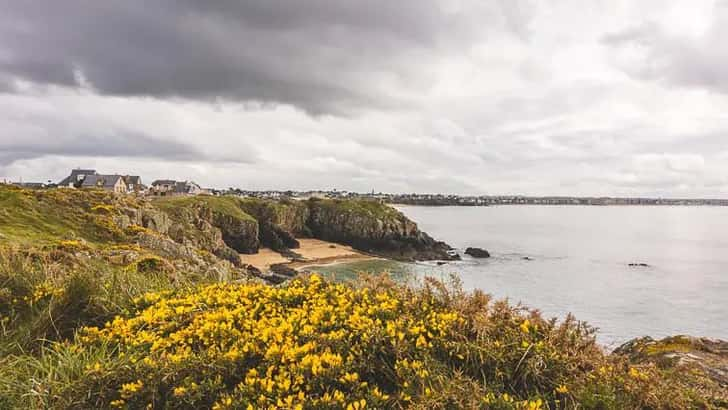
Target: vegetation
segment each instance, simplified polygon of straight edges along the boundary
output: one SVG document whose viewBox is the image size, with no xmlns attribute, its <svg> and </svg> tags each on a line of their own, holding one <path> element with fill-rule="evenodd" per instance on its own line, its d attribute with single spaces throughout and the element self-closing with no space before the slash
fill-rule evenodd
<svg viewBox="0 0 728 410">
<path fill-rule="evenodd" d="M 134 197 L 116 197 L 105 191 L 80 191 L 59 189 L 53 190 L 25 190 L 9 186 L 0 186 L 0 235 L 0 240 L 4 239 L 27 244 L 50 244 L 62 239 L 83 239 L 92 243 L 118 242 L 127 239 L 113 222 L 113 215 L 121 207 L 140 205 Z"/>
<path fill-rule="evenodd" d="M 132 198 L 119 198 L 101 192 L 29 191 L 0 188 L 0 353 L 0 408 L 314 408 L 318 409 L 409 408 L 557 409 L 562 408 L 620 409 L 625 408 L 708 408 L 726 406 L 725 390 L 700 373 L 604 353 L 595 341 L 593 329 L 569 316 L 560 322 L 543 318 L 538 312 L 492 299 L 482 292 L 463 292 L 455 279 L 447 284 L 428 279 L 415 288 L 394 283 L 385 276 L 365 276 L 350 284 L 330 283 L 315 274 L 274 287 L 248 276 L 221 275 L 221 268 L 231 266 L 200 248 L 191 248 L 194 254 L 180 262 L 134 238 L 150 235 L 170 247 L 169 237 L 137 225 L 118 226 L 125 208 L 144 206 Z M 195 206 L 175 198 L 154 203 L 174 215 L 178 207 Z M 207 207 L 230 213 L 230 200 L 206 199 Z M 191 263 L 197 259 L 207 261 L 204 270 Z M 644 344 L 645 352 L 657 349 L 653 344 Z M 369 204 L 346 204 L 355 208 Z"/>
<path fill-rule="evenodd" d="M 238 198 L 230 196 L 217 197 L 213 196 L 177 196 L 175 197 L 162 197 L 154 199 L 154 205 L 158 208 L 168 213 L 173 214 L 189 209 L 193 207 L 202 205 L 207 207 L 216 213 L 230 216 L 241 220 L 256 221 L 253 217 L 244 211 L 241 207 L 242 200 Z"/>
<path fill-rule="evenodd" d="M 605 356 L 593 340 L 593 329 L 568 317 L 563 323 L 543 319 L 538 313 L 492 300 L 480 292 L 469 294 L 429 279 L 419 290 L 398 286 L 382 277 L 364 278 L 357 286 L 327 283 L 315 274 L 278 288 L 260 284 L 216 284 L 171 288 L 166 283 L 147 293 L 134 291 L 116 299 L 88 286 L 89 278 L 68 277 L 62 285 L 47 284 L 10 290 L 14 297 L 21 296 L 23 307 L 78 318 L 71 323 L 60 323 L 65 330 L 80 329 L 75 337 L 68 333 L 55 336 L 56 342 L 36 342 L 35 349 L 6 353 L 0 362 L 0 394 L 9 408 L 93 408 L 106 407 L 201 408 L 525 408 L 684 408 L 712 404 L 695 391 L 685 387 L 680 375 L 646 364 L 634 367 L 618 357 Z M 74 299 L 97 302 L 74 306 L 67 305 L 69 292 L 75 292 Z M 28 322 L 17 316 L 4 324 L 7 329 Z M 115 288 L 129 288 L 129 280 Z"/>
<path fill-rule="evenodd" d="M 404 218 L 402 214 L 394 208 L 373 200 L 359 199 L 342 200 L 332 199 L 315 199 L 311 201 L 315 204 L 315 208 L 320 208 L 326 211 L 332 211 L 343 214 L 354 214 L 362 217 L 376 219 L 385 221 L 392 220 L 398 220 Z"/>
</svg>

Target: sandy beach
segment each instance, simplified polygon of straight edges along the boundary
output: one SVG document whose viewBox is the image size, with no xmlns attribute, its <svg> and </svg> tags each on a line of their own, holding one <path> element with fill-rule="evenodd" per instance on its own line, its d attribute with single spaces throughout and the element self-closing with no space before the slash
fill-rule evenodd
<svg viewBox="0 0 728 410">
<path fill-rule="evenodd" d="M 294 262 L 290 257 L 286 256 L 267 248 L 261 248 L 257 254 L 248 255 L 242 253 L 241 258 L 243 263 L 251 265 L 263 271 L 269 270 L 270 266 L 275 264 L 286 263 L 291 267 L 295 269 L 301 269 L 312 265 L 329 264 L 355 260 L 372 259 L 376 259 L 376 257 L 364 254 L 348 246 L 320 240 L 316 239 L 299 239 L 300 247 L 292 251 L 300 255 L 303 260 Z"/>
</svg>

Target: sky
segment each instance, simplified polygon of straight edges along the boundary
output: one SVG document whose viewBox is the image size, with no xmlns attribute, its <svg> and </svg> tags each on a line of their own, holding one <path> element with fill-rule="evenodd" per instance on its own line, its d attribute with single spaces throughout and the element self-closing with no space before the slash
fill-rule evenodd
<svg viewBox="0 0 728 410">
<path fill-rule="evenodd" d="M 336 189 L 352 191 L 601 196 L 728 197 L 728 46 L 728 1 L 674 0 L 369 0 L 252 0 L 64 1 L 0 1 L 0 180 L 59 181 L 75 167 L 93 168 L 102 173 L 139 174 L 147 184 L 157 178 L 190 179 L 208 187 L 254 189 Z"/>
</svg>

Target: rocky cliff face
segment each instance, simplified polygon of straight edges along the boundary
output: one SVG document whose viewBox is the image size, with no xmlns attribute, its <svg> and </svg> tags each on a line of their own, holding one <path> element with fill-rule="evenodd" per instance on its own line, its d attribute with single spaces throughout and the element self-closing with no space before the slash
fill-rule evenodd
<svg viewBox="0 0 728 410">
<path fill-rule="evenodd" d="M 151 206 L 142 211 L 142 218 L 143 226 L 167 235 L 175 241 L 182 244 L 189 244 L 195 247 L 208 251 L 235 264 L 240 264 L 238 253 L 257 253 L 260 245 L 258 224 L 256 220 L 241 210 L 235 198 L 199 197 L 189 197 L 152 202 Z M 159 215 L 160 211 L 169 219 L 171 223 L 164 223 L 165 217 Z"/>
<path fill-rule="evenodd" d="M 310 232 L 306 224 L 309 214 L 308 207 L 304 203 L 293 201 L 275 201 L 255 199 L 244 199 L 240 201 L 241 208 L 247 213 L 251 215 L 258 221 L 259 227 L 260 242 L 265 246 L 277 251 L 299 248 L 299 243 L 294 237 L 309 236 Z"/>
<path fill-rule="evenodd" d="M 309 216 L 307 225 L 314 237 L 325 240 L 347 244 L 357 249 L 403 261 L 442 259 L 446 260 L 451 259 L 447 252 L 450 248 L 446 243 L 436 241 L 425 233 L 419 230 L 416 224 L 394 208 L 374 201 L 354 200 L 339 201 L 335 200 L 308 200 Z"/>
<path fill-rule="evenodd" d="M 104 191 L 60 189 L 31 191 L 0 185 L 0 239 L 6 238 L 8 243 L 27 243 L 27 247 L 36 246 L 43 251 L 61 246 L 68 249 L 67 254 L 87 258 L 91 255 L 112 266 L 130 270 L 137 269 L 149 261 L 160 269 L 158 273 L 181 277 L 241 279 L 256 276 L 253 270 L 241 264 L 239 252 L 256 252 L 259 246 L 257 221 L 234 205 L 235 198 L 172 198 L 156 201 L 129 195 L 118 195 Z"/>
<path fill-rule="evenodd" d="M 349 245 L 362 251 L 404 261 L 441 259 L 446 261 L 453 258 L 446 252 L 451 249 L 446 243 L 436 241 L 420 230 L 416 224 L 394 208 L 380 202 L 361 200 L 340 200 L 278 201 L 231 197 L 187 197 L 155 200 L 142 207 L 136 207 L 125 210 L 118 223 L 122 227 L 135 224 L 167 235 L 176 242 L 205 250 L 234 263 L 239 263 L 238 253 L 256 253 L 260 245 L 281 252 L 300 247 L 296 237 L 311 237 Z"/>
<path fill-rule="evenodd" d="M 257 253 L 260 245 L 259 236 L 258 225 L 256 221 L 251 219 L 240 219 L 230 215 L 212 212 L 212 218 L 211 225 L 221 230 L 223 242 L 231 248 L 240 253 Z"/>
</svg>

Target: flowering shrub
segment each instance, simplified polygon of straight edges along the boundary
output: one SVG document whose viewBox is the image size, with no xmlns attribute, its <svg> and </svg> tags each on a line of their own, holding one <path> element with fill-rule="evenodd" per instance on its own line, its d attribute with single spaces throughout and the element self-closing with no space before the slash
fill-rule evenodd
<svg viewBox="0 0 728 410">
<path fill-rule="evenodd" d="M 253 408 L 312 409 L 417 408 L 548 409 L 571 408 L 689 408 L 708 403 L 676 373 L 664 372 L 651 365 L 633 365 L 617 357 L 606 356 L 594 342 L 590 328 L 568 317 L 563 323 L 543 319 L 538 313 L 496 302 L 481 292 L 466 293 L 430 280 L 417 290 L 373 279 L 362 281 L 355 286 L 327 282 L 315 274 L 278 288 L 259 284 L 219 284 L 147 293 L 105 325 L 83 327 L 72 342 L 64 333 L 37 358 L 25 355 L 0 358 L 0 406 L 26 408 Z M 51 308 L 55 326 L 67 312 L 84 312 L 86 323 L 100 323 L 104 313 L 68 304 L 82 297 L 70 281 L 58 297 L 42 283 L 27 293 L 41 297 L 33 309 Z"/>
<path fill-rule="evenodd" d="M 91 211 L 94 212 L 105 214 L 110 214 L 114 212 L 115 212 L 116 208 L 112 205 L 106 204 L 99 204 L 91 207 Z"/>
<path fill-rule="evenodd" d="M 76 252 L 90 249 L 85 242 L 78 240 L 62 240 L 57 243 L 56 248 L 68 252 Z"/>
<path fill-rule="evenodd" d="M 141 233 L 154 234 L 154 231 L 151 230 L 139 225 L 133 224 L 126 227 L 125 231 L 128 235 L 133 236 L 137 235 Z"/>
<path fill-rule="evenodd" d="M 211 406 L 215 408 L 265 408 L 271 406 L 298 408 L 305 406 L 344 408 L 387 407 L 393 403 L 407 403 L 415 396 L 432 394 L 433 382 L 429 368 L 436 357 L 447 358 L 446 343 L 455 326 L 463 324 L 463 319 L 424 295 L 407 300 L 397 297 L 394 290 L 378 293 L 365 288 L 357 290 L 341 284 L 328 284 L 316 275 L 306 281 L 295 281 L 283 289 L 261 285 L 211 285 L 199 290 L 175 295 L 153 293 L 141 298 L 139 314 L 128 318 L 118 318 L 103 328 L 86 328 L 80 339 L 83 344 L 120 344 L 120 356 L 132 364 L 128 370 L 104 371 L 104 363 L 90 367 L 86 379 L 98 387 L 89 390 L 98 395 L 94 404 L 138 407 L 151 403 L 175 403 L 180 406 Z M 105 390 L 101 386 L 115 386 Z"/>
</svg>

